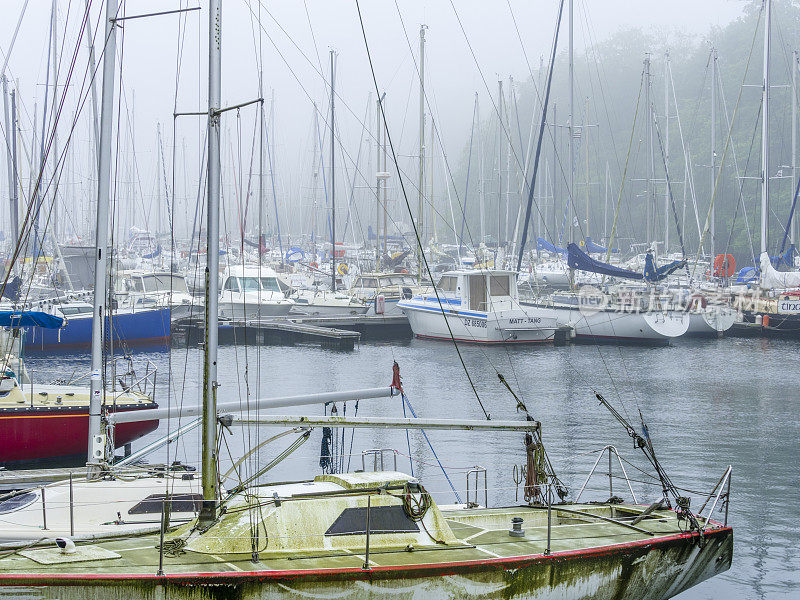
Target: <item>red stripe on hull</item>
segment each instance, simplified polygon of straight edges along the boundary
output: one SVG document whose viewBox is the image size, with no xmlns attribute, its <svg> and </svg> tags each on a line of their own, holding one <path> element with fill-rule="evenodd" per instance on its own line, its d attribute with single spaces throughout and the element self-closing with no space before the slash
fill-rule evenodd
<svg viewBox="0 0 800 600">
<path fill-rule="evenodd" d="M 0 574 L 0 586 L 26 585 L 73 585 L 96 586 L 146 582 L 155 584 L 166 583 L 189 585 L 215 584 L 220 585 L 236 585 L 250 581 L 271 582 L 302 581 L 317 581 L 321 582 L 415 578 L 477 573 L 502 569 L 517 569 L 545 563 L 594 558 L 651 549 L 679 542 L 692 543 L 700 537 L 698 532 L 677 534 L 640 540 L 593 549 L 557 552 L 547 555 L 541 554 L 502 558 L 494 558 L 446 563 L 411 565 L 375 566 L 367 570 L 360 568 L 346 568 L 291 570 L 233 571 L 223 573 L 215 572 L 171 573 L 160 576 L 156 574 L 127 574 L 123 573 L 107 574 Z M 722 538 L 732 535 L 733 530 L 728 526 L 704 533 L 705 539 Z"/>
<path fill-rule="evenodd" d="M 25 461 L 81 455 L 87 452 L 89 422 L 87 409 L 46 409 L 6 410 L 0 411 L 0 462 Z M 120 447 L 153 431 L 158 427 L 158 420 L 119 424 L 115 426 L 115 439 L 116 447 Z M 123 408 L 119 412 L 129 412 Z"/>
</svg>

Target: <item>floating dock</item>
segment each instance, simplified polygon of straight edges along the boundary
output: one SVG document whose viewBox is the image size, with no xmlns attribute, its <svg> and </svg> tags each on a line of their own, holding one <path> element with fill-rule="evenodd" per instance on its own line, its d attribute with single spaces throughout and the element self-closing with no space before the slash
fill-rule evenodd
<svg viewBox="0 0 800 600">
<path fill-rule="evenodd" d="M 221 321 L 219 327 L 219 344 L 228 344 L 279 345 L 317 344 L 322 347 L 343 350 L 353 350 L 361 335 L 356 331 L 321 326 L 289 319 L 267 319 L 254 321 Z M 172 327 L 173 343 L 196 345 L 202 343 L 204 335 L 204 325 L 201 319 L 186 319 L 173 322 Z"/>
</svg>

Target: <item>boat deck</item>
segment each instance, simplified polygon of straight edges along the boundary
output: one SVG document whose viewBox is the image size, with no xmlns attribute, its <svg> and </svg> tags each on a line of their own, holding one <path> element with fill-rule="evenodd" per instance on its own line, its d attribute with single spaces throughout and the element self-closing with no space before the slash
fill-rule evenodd
<svg viewBox="0 0 800 600">
<path fill-rule="evenodd" d="M 350 573 L 357 578 L 359 573 L 385 570 L 426 571 L 446 567 L 451 571 L 470 565 L 490 563 L 511 566 L 516 562 L 586 556 L 590 552 L 594 557 L 623 550 L 645 552 L 658 545 L 692 548 L 695 535 L 684 533 L 685 523 L 679 522 L 674 512 L 665 510 L 655 511 L 635 526 L 630 521 L 644 510 L 642 506 L 582 504 L 552 506 L 549 557 L 546 553 L 548 545 L 547 508 L 516 507 L 492 509 L 443 508 L 442 514 L 456 539 L 447 543 L 411 548 L 407 546 L 389 548 L 383 545 L 370 552 L 366 568 L 366 548 L 340 547 L 325 551 L 263 552 L 255 563 L 251 554 L 209 554 L 180 550 L 171 553 L 169 542 L 163 554 L 163 577 L 196 582 L 198 577 L 209 580 L 290 579 L 334 571 L 339 575 Z M 108 583 L 118 579 L 158 580 L 160 555 L 158 534 L 79 545 L 76 554 L 62 555 L 53 545 L 0 552 L 0 585 L 86 583 L 86 578 Z M 732 534 L 729 528 L 711 524 L 706 534 L 706 539 L 717 539 L 723 547 Z M 524 518 L 522 537 L 510 537 L 511 517 Z"/>
</svg>

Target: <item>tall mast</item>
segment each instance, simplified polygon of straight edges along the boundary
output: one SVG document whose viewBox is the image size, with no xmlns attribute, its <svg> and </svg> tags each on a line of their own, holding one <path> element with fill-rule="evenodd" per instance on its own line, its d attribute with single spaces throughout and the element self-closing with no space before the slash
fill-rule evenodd
<svg viewBox="0 0 800 600">
<path fill-rule="evenodd" d="M 375 255 L 376 260 L 375 265 L 375 270 L 378 271 L 380 267 L 380 243 L 381 221 L 381 145 L 381 104 L 383 96 L 378 96 L 376 103 L 376 135 L 375 139 L 376 161 L 375 167 L 376 179 L 375 184 L 376 200 Z"/>
<path fill-rule="evenodd" d="M 589 98 L 587 97 L 585 101 L 585 108 L 584 127 L 582 132 L 583 136 L 582 142 L 585 150 L 585 195 L 586 217 L 585 235 L 588 239 L 590 235 L 590 184 L 589 163 L 590 159 L 589 146 Z"/>
<path fill-rule="evenodd" d="M 798 63 L 798 53 L 795 49 L 792 53 L 792 112 L 792 134 L 791 138 L 792 150 L 792 186 L 796 185 L 798 176 L 797 171 L 797 119 L 797 85 Z M 790 239 L 792 245 L 796 244 L 796 232 L 799 230 L 797 225 L 798 219 L 795 214 L 790 231 Z"/>
<path fill-rule="evenodd" d="M 553 118 L 552 129 L 553 151 L 553 169 L 552 173 L 551 186 L 553 201 L 553 209 L 552 213 L 553 221 L 552 235 L 553 237 L 552 242 L 557 245 L 560 243 L 559 238 L 559 230 L 558 225 L 559 213 L 556 209 L 557 171 L 558 155 L 557 137 L 558 131 L 556 103 L 553 103 Z"/>
<path fill-rule="evenodd" d="M 313 103 L 314 113 L 314 126 L 313 137 L 314 141 L 313 148 L 313 167 L 312 171 L 313 175 L 312 201 L 311 214 L 311 227 L 312 243 L 313 261 L 316 262 L 316 256 L 317 252 L 316 243 L 317 194 L 318 190 L 319 161 L 318 152 L 320 150 L 319 121 L 319 115 L 316 102 Z"/>
<path fill-rule="evenodd" d="M 652 121 L 652 108 L 650 98 L 650 83 L 651 79 L 650 68 L 651 64 L 650 59 L 650 54 L 646 52 L 645 63 L 645 93 L 646 115 L 647 154 L 646 165 L 647 172 L 646 183 L 646 244 L 649 245 L 653 240 L 652 211 L 653 148 Z"/>
<path fill-rule="evenodd" d="M 769 112 L 770 88 L 770 59 L 769 55 L 771 44 L 771 13 L 772 5 L 771 0 L 764 0 L 765 15 L 763 65 L 762 100 L 762 130 L 761 207 L 760 249 L 761 253 L 767 252 L 768 240 L 769 180 Z"/>
<path fill-rule="evenodd" d="M 12 140 L 11 147 L 12 162 L 13 168 L 11 199 L 11 221 L 14 238 L 13 239 L 14 244 L 18 243 L 20 231 L 19 224 L 19 181 L 17 140 L 19 127 L 18 122 L 16 102 L 16 89 L 12 89 L 11 94 L 11 136 Z"/>
<path fill-rule="evenodd" d="M 503 221 L 502 212 L 502 197 L 503 191 L 502 171 L 503 123 L 503 84 L 502 80 L 498 80 L 498 102 L 497 149 L 497 175 L 498 179 L 497 206 L 498 221 L 497 238 L 497 251 L 499 259 L 500 246 L 503 238 L 502 231 L 502 225 Z"/>
<path fill-rule="evenodd" d="M 569 0 L 569 117 L 568 121 L 569 149 L 569 180 L 568 201 L 570 208 L 574 211 L 572 204 L 574 197 L 574 171 L 575 159 L 574 136 L 574 24 L 574 13 L 573 0 Z M 568 209 L 567 214 L 567 225 L 569 229 L 569 241 L 574 242 L 573 219 Z"/>
<path fill-rule="evenodd" d="M 203 382 L 202 453 L 201 463 L 202 469 L 203 504 L 199 517 L 199 523 L 208 525 L 215 520 L 217 504 L 217 458 L 216 454 L 217 436 L 216 392 L 218 386 L 217 375 L 218 313 L 219 260 L 220 164 L 221 55 L 221 0 L 209 0 L 208 120 L 208 166 L 207 247 L 205 315 L 206 326 L 205 330 Z"/>
<path fill-rule="evenodd" d="M 330 157 L 331 206 L 331 243 L 332 247 L 331 252 L 331 288 L 332 292 L 336 292 L 336 248 L 335 244 L 336 238 L 336 218 L 335 195 L 335 82 L 334 80 L 335 76 L 334 65 L 335 53 L 331 49 L 330 54 Z"/>
<path fill-rule="evenodd" d="M 480 126 L 480 113 L 478 97 L 476 91 L 476 122 L 478 126 L 479 164 L 479 183 L 478 187 L 479 199 L 480 221 L 480 243 L 484 242 L 486 233 L 485 228 L 485 205 L 484 182 L 484 151 L 483 138 Z"/>
<path fill-rule="evenodd" d="M 427 25 L 420 25 L 420 35 L 419 50 L 420 56 L 419 79 L 419 167 L 418 190 L 418 227 L 417 227 L 419 239 L 417 251 L 418 277 L 418 282 L 421 283 L 422 279 L 423 249 L 422 245 L 425 239 L 424 228 L 424 196 L 425 174 L 425 93 L 424 89 L 425 81 L 425 58 L 424 54 L 425 46 L 425 32 Z"/>
<path fill-rule="evenodd" d="M 89 427 L 88 452 L 89 476 L 94 475 L 99 471 L 94 465 L 105 458 L 105 442 L 102 430 L 101 414 L 104 383 L 102 376 L 103 368 L 103 354 L 104 324 L 106 316 L 106 277 L 109 230 L 109 214 L 115 74 L 116 40 L 116 18 L 119 7 L 118 0 L 108 0 L 106 4 L 105 35 L 105 48 L 103 52 L 102 101 L 100 124 L 96 218 L 95 271 L 91 356 L 92 373 L 90 383 Z"/>
<path fill-rule="evenodd" d="M 12 126 L 13 116 L 9 116 L 9 104 L 7 80 L 5 75 L 0 76 L 2 80 L 4 111 L 6 144 L 7 154 L 7 171 L 9 195 L 9 214 L 12 227 L 13 236 L 11 240 L 12 246 L 12 250 L 16 242 L 16 226 L 14 223 L 15 212 L 14 211 L 14 194 L 15 190 L 14 183 L 14 170 L 15 166 L 14 157 L 12 150 L 12 139 L 16 128 Z"/>
<path fill-rule="evenodd" d="M 710 198 L 713 197 L 716 180 L 716 110 L 717 62 L 717 52 L 715 48 L 712 48 L 711 75 L 711 159 Z M 713 202 L 711 206 L 710 223 L 710 243 L 712 256 L 716 255 L 715 212 L 715 207 Z"/>
<path fill-rule="evenodd" d="M 53 0 L 51 11 L 52 26 L 51 45 L 52 60 L 51 65 L 53 81 L 52 121 L 53 133 L 53 139 L 51 153 L 53 157 L 53 176 L 57 181 L 56 174 L 58 166 L 57 108 L 58 86 L 57 75 L 58 71 L 57 44 L 57 1 Z M 58 243 L 59 219 L 57 186 L 53 191 L 52 214 L 52 242 L 56 247 Z"/>
<path fill-rule="evenodd" d="M 665 53 L 664 76 L 664 152 L 665 165 L 669 165 L 669 153 L 670 149 L 669 142 L 670 120 L 669 85 L 669 70 L 670 60 L 669 49 Z M 669 210 L 670 196 L 669 181 L 665 180 L 664 213 L 664 253 L 669 254 L 669 229 L 670 231 Z"/>
</svg>

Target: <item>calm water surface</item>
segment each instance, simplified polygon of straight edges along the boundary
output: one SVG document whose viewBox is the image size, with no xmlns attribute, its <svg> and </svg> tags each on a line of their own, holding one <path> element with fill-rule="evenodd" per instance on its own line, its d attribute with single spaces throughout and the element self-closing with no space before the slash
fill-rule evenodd
<svg viewBox="0 0 800 600">
<path fill-rule="evenodd" d="M 679 341 L 668 348 L 602 347 L 591 346 L 495 348 L 461 347 L 462 355 L 483 404 L 495 419 L 520 419 L 514 400 L 495 375 L 500 371 L 522 397 L 532 415 L 542 422 L 544 439 L 557 472 L 576 494 L 597 456 L 592 451 L 613 443 L 624 457 L 642 468 L 646 464 L 624 431 L 592 395 L 596 388 L 638 426 L 638 409 L 645 415 L 657 454 L 676 484 L 693 490 L 710 490 L 729 464 L 734 466 L 729 518 L 735 529 L 734 565 L 730 571 L 681 595 L 682 600 L 800 598 L 800 535 L 796 521 L 800 510 L 800 427 L 798 423 L 800 356 L 796 342 L 779 340 L 727 339 L 702 341 Z M 365 343 L 348 353 L 305 347 L 220 348 L 220 401 L 389 385 L 393 360 L 399 363 L 408 397 L 419 416 L 475 418 L 484 417 L 452 344 L 415 340 L 407 342 Z M 429 437 L 442 463 L 450 469 L 451 481 L 463 501 L 466 468 L 480 464 L 489 470 L 489 503 L 501 505 L 517 502 L 512 467 L 525 461 L 521 433 L 430 432 Z M 456 499 L 421 433 L 360 430 L 344 434 L 344 453 L 352 452 L 351 469 L 361 468 L 361 449 L 393 448 L 401 452 L 398 468 L 409 470 L 409 447 L 415 473 L 442 503 Z M 135 360 L 150 359 L 159 366 L 159 404 L 197 404 L 201 353 L 195 348 L 176 348 L 171 351 L 136 352 Z M 321 433 L 316 429 L 307 443 L 269 473 L 273 481 L 318 475 Z M 88 370 L 88 354 L 65 357 L 29 357 L 28 366 L 42 382 Z M 235 457 L 278 430 L 264 428 L 248 431 L 236 426 L 226 439 Z M 403 416 L 400 399 L 361 401 L 359 416 Z M 169 449 L 169 459 L 197 464 L 199 443 L 196 432 Z M 645 483 L 646 477 L 628 467 L 640 503 L 657 500 L 660 488 Z M 591 481 L 583 498 L 605 500 L 608 496 L 608 478 L 598 474 Z M 294 439 L 289 436 L 263 448 L 254 461 L 263 464 Z M 631 499 L 622 479 L 615 479 L 614 493 Z M 322 414 L 322 406 L 306 407 L 305 414 Z M 698 508 L 704 499 L 695 494 L 691 506 Z M 349 402 L 346 414 L 352 414 L 356 407 Z M 166 459 L 164 451 L 150 460 Z"/>
</svg>

